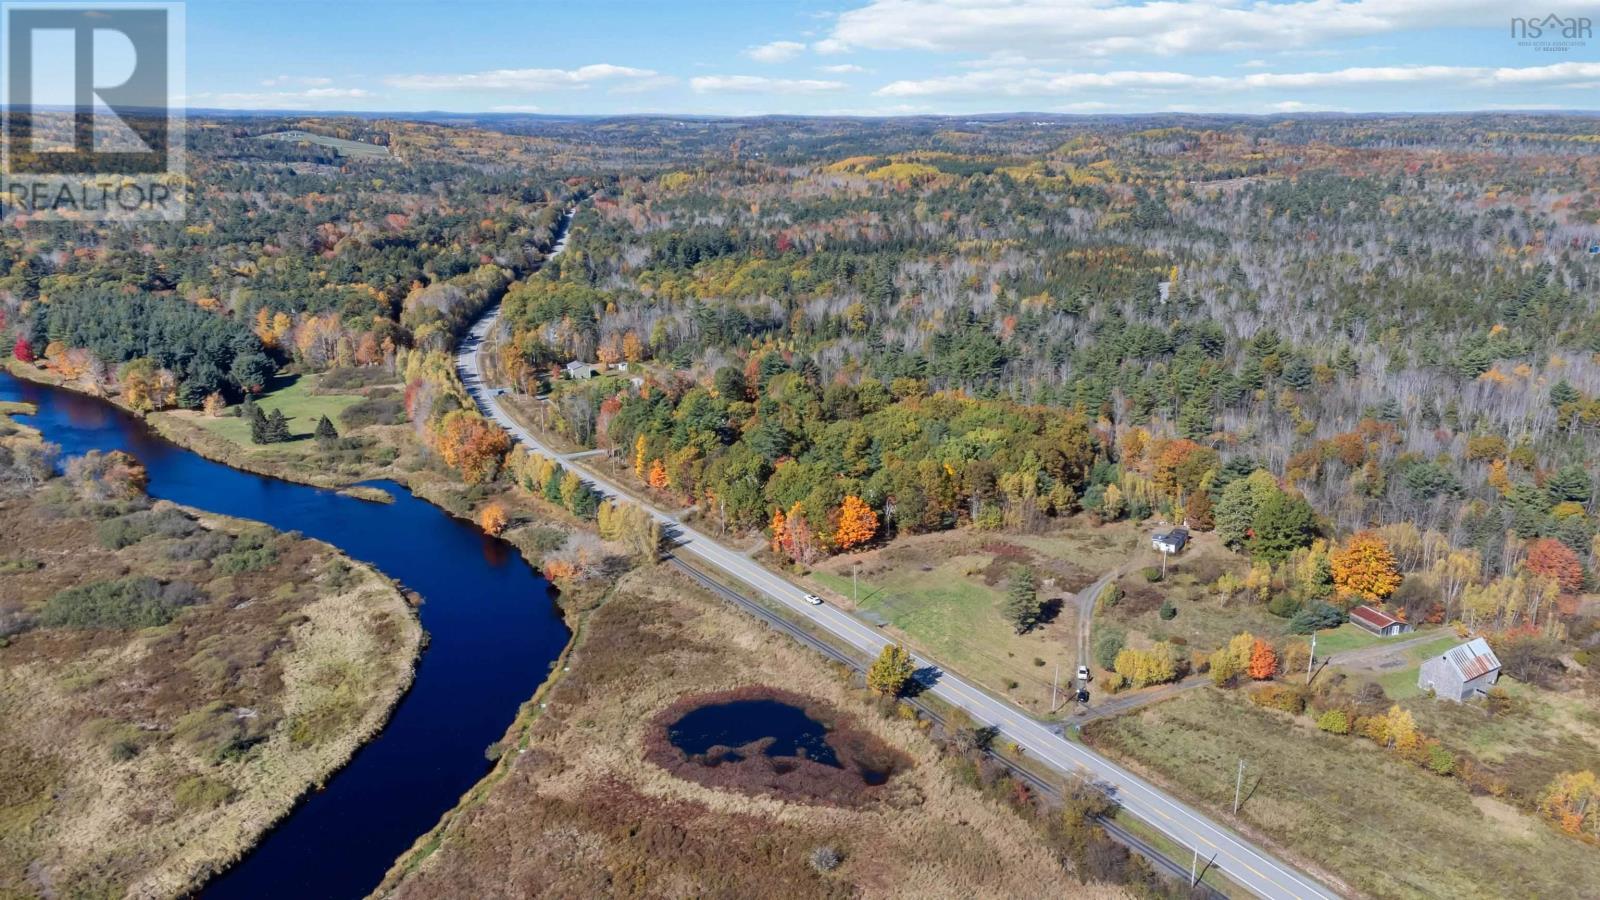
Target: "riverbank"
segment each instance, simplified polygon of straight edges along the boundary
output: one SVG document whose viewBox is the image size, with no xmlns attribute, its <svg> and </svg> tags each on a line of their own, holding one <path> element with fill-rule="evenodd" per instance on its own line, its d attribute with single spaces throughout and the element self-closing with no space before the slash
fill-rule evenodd
<svg viewBox="0 0 1600 900">
<path fill-rule="evenodd" d="M 394 582 L 319 541 L 271 531 L 256 523 L 129 495 L 112 504 L 87 500 L 70 475 L 0 500 L 0 571 L 7 636 L 0 644 L 0 751 L 7 774 L 0 792 L 0 894 L 175 896 L 190 892 L 243 855 L 308 792 L 321 786 L 379 732 L 412 683 L 424 636 L 415 611 Z"/>
<path fill-rule="evenodd" d="M 496 770 L 390 871 L 376 896 L 399 898 L 462 896 L 637 896 L 672 885 L 682 894 L 706 896 L 1027 896 L 1047 891 L 1084 897 L 1119 896 L 1118 890 L 1082 884 L 1065 872 L 1031 825 L 960 777 L 915 721 L 891 714 L 837 671 L 784 635 L 751 626 L 751 621 L 667 567 L 643 567 L 623 576 L 602 604 L 584 618 L 573 649 L 505 736 Z M 645 748 L 654 716 L 685 696 L 771 685 L 820 701 L 911 760 L 910 768 L 892 777 L 879 798 L 856 808 L 724 790 L 677 778 L 650 761 Z"/>
</svg>

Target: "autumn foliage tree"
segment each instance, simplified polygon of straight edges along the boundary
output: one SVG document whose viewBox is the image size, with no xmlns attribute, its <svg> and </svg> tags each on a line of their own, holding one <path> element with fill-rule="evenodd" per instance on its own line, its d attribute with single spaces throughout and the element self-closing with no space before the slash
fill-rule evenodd
<svg viewBox="0 0 1600 900">
<path fill-rule="evenodd" d="M 1539 812 L 1564 832 L 1592 842 L 1600 842 L 1600 781 L 1592 771 L 1577 771 L 1558 774 L 1539 796 L 1537 803 Z"/>
<path fill-rule="evenodd" d="M 460 472 L 467 483 L 478 484 L 494 480 L 511 445 L 510 440 L 503 430 L 491 423 L 475 411 L 457 410 L 449 413 L 442 420 L 436 442 L 437 449 L 445 463 Z"/>
<path fill-rule="evenodd" d="M 874 692 L 891 697 L 899 696 L 904 690 L 914 673 L 914 661 L 910 653 L 898 644 L 889 644 L 884 647 L 879 656 L 870 666 L 866 676 L 868 685 Z"/>
<path fill-rule="evenodd" d="M 18 336 L 13 346 L 13 354 L 14 358 L 23 363 L 33 363 L 35 360 L 35 354 L 30 343 L 25 336 Z"/>
<path fill-rule="evenodd" d="M 1277 670 L 1278 664 L 1277 655 L 1269 643 L 1257 637 L 1252 646 L 1247 669 L 1249 676 L 1254 680 L 1267 680 L 1273 677 Z"/>
<path fill-rule="evenodd" d="M 1532 573 L 1552 579 L 1558 583 L 1563 594 L 1577 594 L 1583 590 L 1584 574 L 1582 565 L 1576 553 L 1566 545 L 1553 538 L 1541 538 L 1528 543 L 1525 566 Z"/>
<path fill-rule="evenodd" d="M 1384 539 L 1374 531 L 1364 531 L 1352 536 L 1343 548 L 1332 555 L 1331 561 L 1334 583 L 1341 594 L 1354 595 L 1368 601 L 1379 601 L 1391 595 L 1399 586 L 1402 579 L 1395 556 Z"/>
<path fill-rule="evenodd" d="M 658 458 L 651 461 L 648 472 L 647 483 L 649 487 L 655 490 L 663 490 L 669 486 L 668 473 L 662 460 Z"/>
<path fill-rule="evenodd" d="M 485 506 L 480 513 L 479 518 L 480 527 L 489 534 L 498 535 L 502 533 L 509 523 L 509 518 L 504 506 L 496 502 Z"/>
<path fill-rule="evenodd" d="M 834 542 L 840 550 L 846 550 L 869 542 L 876 535 L 879 524 L 877 513 L 861 499 L 853 495 L 848 495 L 844 499 L 838 513 L 838 522 L 834 537 Z"/>
</svg>

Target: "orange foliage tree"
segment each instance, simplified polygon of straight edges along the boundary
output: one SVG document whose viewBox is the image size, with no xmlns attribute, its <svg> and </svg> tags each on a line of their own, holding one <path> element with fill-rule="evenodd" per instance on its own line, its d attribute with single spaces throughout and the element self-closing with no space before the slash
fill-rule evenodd
<svg viewBox="0 0 1600 900">
<path fill-rule="evenodd" d="M 484 507 L 480 513 L 479 520 L 480 527 L 486 532 L 492 535 L 498 535 L 502 533 L 509 523 L 509 517 L 504 507 L 496 501 Z"/>
<path fill-rule="evenodd" d="M 468 483 L 477 484 L 493 480 L 512 444 L 506 433 L 473 410 L 456 410 L 445 416 L 436 439 L 436 447 L 446 464 L 459 471 Z"/>
<path fill-rule="evenodd" d="M 1374 531 L 1364 531 L 1352 536 L 1344 547 L 1331 556 L 1331 565 L 1334 584 L 1341 593 L 1357 595 L 1368 601 L 1379 601 L 1391 595 L 1401 583 L 1397 560 L 1384 539 Z"/>
<path fill-rule="evenodd" d="M 848 549 L 868 542 L 876 535 L 879 524 L 877 513 L 861 499 L 853 495 L 848 495 L 844 499 L 838 513 L 838 523 L 834 537 L 835 544 L 841 549 Z"/>
<path fill-rule="evenodd" d="M 1576 594 L 1582 591 L 1584 580 L 1584 571 L 1578 556 L 1567 546 L 1554 538 L 1540 538 L 1530 543 L 1527 548 L 1526 567 L 1532 573 L 1550 578 L 1557 582 L 1563 594 Z"/>
<path fill-rule="evenodd" d="M 1264 640 L 1257 638 L 1253 643 L 1247 669 L 1248 673 L 1253 680 L 1266 680 L 1272 678 L 1276 672 L 1278 663 L 1277 656 L 1272 647 Z"/>
<path fill-rule="evenodd" d="M 658 458 L 651 462 L 647 482 L 650 488 L 657 490 L 665 489 L 669 484 L 668 473 L 662 460 Z"/>
</svg>

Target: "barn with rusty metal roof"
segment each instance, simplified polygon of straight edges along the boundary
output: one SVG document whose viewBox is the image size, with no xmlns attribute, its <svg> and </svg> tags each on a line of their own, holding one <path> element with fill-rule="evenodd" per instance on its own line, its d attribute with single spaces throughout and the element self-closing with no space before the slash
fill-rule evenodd
<svg viewBox="0 0 1600 900">
<path fill-rule="evenodd" d="M 1488 689 L 1498 681 L 1502 665 L 1486 641 L 1480 637 L 1454 647 L 1424 662 L 1419 671 L 1418 684 L 1420 689 L 1433 692 L 1436 697 L 1458 702 L 1485 695 Z"/>
</svg>

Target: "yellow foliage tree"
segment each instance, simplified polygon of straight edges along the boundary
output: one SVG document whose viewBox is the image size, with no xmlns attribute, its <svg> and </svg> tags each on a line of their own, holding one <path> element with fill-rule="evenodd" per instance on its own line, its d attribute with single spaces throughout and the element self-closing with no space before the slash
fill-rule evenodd
<svg viewBox="0 0 1600 900">
<path fill-rule="evenodd" d="M 1352 536 L 1344 548 L 1334 554 L 1331 561 L 1335 586 L 1342 594 L 1355 595 L 1369 601 L 1379 601 L 1391 595 L 1399 586 L 1402 580 L 1395 557 L 1382 537 L 1374 532 L 1366 531 Z"/>
<path fill-rule="evenodd" d="M 1600 842 L 1600 780 L 1593 771 L 1577 771 L 1558 774 L 1538 798 L 1538 811 L 1564 832 L 1595 842 Z"/>
<path fill-rule="evenodd" d="M 504 507 L 496 501 L 484 507 L 480 513 L 479 520 L 480 527 L 489 534 L 498 535 L 502 533 L 509 523 L 509 517 Z"/>
</svg>

